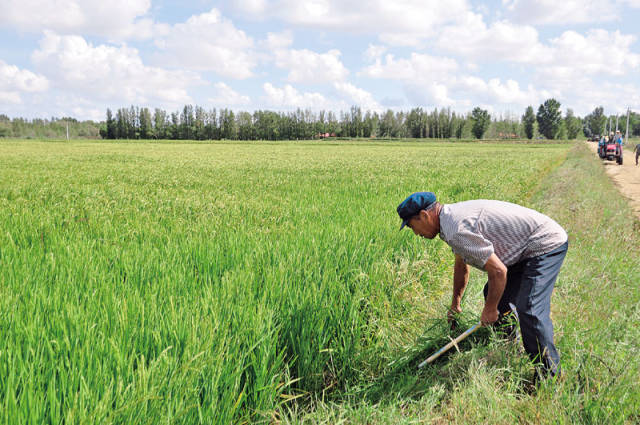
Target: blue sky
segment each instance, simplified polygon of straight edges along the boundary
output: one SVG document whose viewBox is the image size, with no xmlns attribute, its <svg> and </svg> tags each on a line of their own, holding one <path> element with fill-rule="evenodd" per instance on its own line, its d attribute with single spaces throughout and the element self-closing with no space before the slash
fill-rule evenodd
<svg viewBox="0 0 640 425">
<path fill-rule="evenodd" d="M 528 104 L 536 107 L 551 96 L 583 116 L 601 104 L 608 113 L 624 113 L 627 107 L 640 111 L 640 0 L 537 0 L 496 0 L 483 2 L 472 0 L 399 0 L 395 1 L 301 0 L 172 1 L 168 0 L 0 0 L 0 112 L 13 117 L 73 116 L 82 119 L 104 120 L 106 109 L 134 105 L 176 111 L 185 104 L 250 111 L 258 109 L 283 110 L 301 109 L 347 111 L 352 104 L 371 110 L 448 107 L 464 113 L 479 105 L 496 114 L 521 115 Z"/>
</svg>

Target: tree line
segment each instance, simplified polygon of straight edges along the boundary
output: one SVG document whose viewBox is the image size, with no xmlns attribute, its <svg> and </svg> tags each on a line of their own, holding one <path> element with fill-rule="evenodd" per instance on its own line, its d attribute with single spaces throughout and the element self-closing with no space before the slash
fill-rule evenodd
<svg viewBox="0 0 640 425">
<path fill-rule="evenodd" d="M 68 127 L 70 138 L 137 139 L 206 140 L 304 140 L 322 137 L 357 138 L 511 139 L 520 138 L 572 139 L 602 135 L 610 121 L 615 131 L 615 116 L 606 116 L 601 105 L 582 118 L 575 115 L 572 109 L 567 109 L 563 115 L 560 103 L 554 99 L 548 99 L 536 109 L 529 105 L 521 116 L 513 114 L 493 115 L 478 106 L 469 113 L 457 113 L 449 108 L 436 108 L 430 111 L 417 107 L 407 112 L 388 110 L 384 112 L 364 111 L 357 105 L 345 112 L 298 110 L 289 112 L 258 110 L 252 113 L 224 108 L 206 110 L 199 106 L 185 105 L 181 110 L 169 113 L 161 109 L 132 106 L 118 109 L 115 114 L 108 108 L 103 122 L 81 121 L 69 117 L 31 120 L 0 115 L 0 137 L 33 138 L 65 138 Z M 630 134 L 640 137 L 640 114 L 632 112 L 630 118 Z M 619 127 L 624 133 L 627 117 L 620 117 Z"/>
<path fill-rule="evenodd" d="M 149 108 L 132 106 L 128 108 L 119 108 L 114 115 L 111 110 L 107 109 L 106 120 L 100 131 L 102 137 L 108 139 L 147 139 L 151 138 L 162 139 L 207 140 L 225 139 L 252 140 L 302 140 L 328 136 L 335 137 L 368 137 L 399 138 L 412 137 L 419 138 L 462 138 L 469 117 L 462 115 L 458 115 L 449 109 L 443 109 L 426 112 L 419 107 L 407 112 L 389 110 L 381 114 L 369 111 L 363 112 L 359 106 L 352 106 L 349 111 L 337 114 L 332 111 L 324 111 L 314 112 L 300 109 L 290 112 L 277 112 L 265 110 L 235 112 L 227 108 L 206 110 L 199 106 L 185 105 L 182 110 L 169 114 L 165 111 L 157 108 L 152 112 Z"/>
<path fill-rule="evenodd" d="M 43 139 L 66 139 L 68 128 L 69 138 L 96 139 L 100 139 L 100 133 L 101 123 L 89 120 L 83 121 L 70 117 L 43 119 L 38 118 L 34 119 L 16 118 L 11 119 L 5 114 L 0 114 L 0 137 Z"/>
<path fill-rule="evenodd" d="M 477 107 L 467 114 L 456 113 L 449 108 L 437 108 L 430 111 L 417 107 L 407 112 L 389 110 L 385 112 L 363 111 L 358 105 L 345 112 L 298 110 L 289 112 L 277 112 L 265 110 L 235 112 L 230 109 L 205 109 L 199 106 L 185 105 L 181 110 L 170 113 L 158 108 L 152 111 L 148 108 L 132 106 L 118 109 L 115 114 L 107 108 L 106 119 L 100 130 L 100 135 L 106 139 L 243 140 L 304 140 L 322 137 L 375 138 L 498 139 L 519 138 L 573 139 L 602 133 L 602 123 L 607 120 L 600 106 L 584 118 L 576 116 L 572 109 L 567 109 L 563 117 L 560 103 L 553 98 L 541 103 L 535 113 L 532 105 L 526 108 L 523 115 L 492 116 L 487 110 Z M 640 115 L 632 113 L 631 129 L 634 135 L 640 135 Z"/>
</svg>

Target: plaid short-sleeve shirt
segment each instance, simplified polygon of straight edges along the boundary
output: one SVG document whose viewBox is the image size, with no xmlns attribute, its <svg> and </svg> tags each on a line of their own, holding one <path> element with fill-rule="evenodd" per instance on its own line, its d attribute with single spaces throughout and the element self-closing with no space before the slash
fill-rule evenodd
<svg viewBox="0 0 640 425">
<path fill-rule="evenodd" d="M 455 254 L 460 255 L 466 263 L 482 270 L 493 252 L 507 267 L 524 259 L 538 256 L 550 252 L 564 244 L 568 239 L 567 234 L 561 226 L 549 217 L 534 210 L 507 202 L 491 200 L 472 200 L 443 206 L 440 213 L 440 238 L 450 246 Z"/>
</svg>

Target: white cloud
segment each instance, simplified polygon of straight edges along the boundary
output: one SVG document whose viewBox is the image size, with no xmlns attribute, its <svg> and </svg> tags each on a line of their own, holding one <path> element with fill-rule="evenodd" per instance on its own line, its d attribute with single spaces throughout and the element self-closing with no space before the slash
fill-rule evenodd
<svg viewBox="0 0 640 425">
<path fill-rule="evenodd" d="M 548 48 L 541 44 L 538 39 L 538 33 L 536 29 L 530 26 L 516 25 L 506 21 L 498 21 L 488 27 L 480 14 L 467 13 L 464 25 L 448 26 L 441 31 L 436 42 L 439 48 L 450 53 L 458 54 L 466 59 L 473 59 L 481 61 L 497 61 L 501 60 L 525 63 L 538 63 L 547 59 L 549 55 Z"/>
<path fill-rule="evenodd" d="M 285 31 L 280 33 L 271 33 L 271 32 L 267 34 L 267 39 L 262 43 L 266 49 L 271 50 L 285 49 L 290 47 L 293 42 L 293 36 L 291 31 Z"/>
<path fill-rule="evenodd" d="M 294 25 L 356 33 L 376 34 L 384 42 L 393 45 L 415 45 L 437 33 L 444 24 L 459 22 L 459 17 L 469 10 L 468 0 L 450 0 L 446 2 L 439 0 L 407 0 L 364 2 L 352 0 L 244 0 L 234 6 L 241 11 L 257 19 L 277 18 Z"/>
<path fill-rule="evenodd" d="M 214 97 L 208 99 L 208 103 L 209 102 L 217 106 L 237 106 L 246 105 L 250 104 L 250 99 L 248 96 L 242 95 L 237 92 L 230 87 L 226 84 L 222 82 L 217 82 L 214 86 L 216 93 Z"/>
<path fill-rule="evenodd" d="M 267 104 L 276 109 L 293 109 L 297 108 L 306 109 L 317 111 L 322 110 L 343 111 L 347 110 L 353 105 L 361 106 L 363 110 L 381 111 L 382 107 L 374 98 L 372 94 L 349 83 L 343 82 L 336 82 L 332 85 L 334 92 L 327 95 L 317 92 L 301 92 L 294 87 L 288 84 L 281 88 L 276 87 L 269 83 L 264 83 L 263 88 L 265 95 L 265 100 Z"/>
<path fill-rule="evenodd" d="M 266 12 L 268 3 L 267 0 L 235 0 L 234 6 L 238 9 L 253 15 L 261 15 Z"/>
<path fill-rule="evenodd" d="M 197 75 L 182 71 L 172 71 L 144 65 L 137 50 L 123 45 L 119 47 L 104 45 L 94 46 L 78 36 L 62 36 L 46 30 L 39 47 L 33 54 L 32 58 L 38 69 L 49 78 L 55 88 L 85 98 L 90 98 L 95 102 L 108 102 L 120 104 L 139 104 L 160 103 L 153 106 L 171 106 L 172 108 L 191 101 L 187 87 L 204 83 Z"/>
<path fill-rule="evenodd" d="M 591 112 L 596 106 L 604 106 L 605 110 L 607 114 L 625 114 L 627 106 L 636 111 L 640 109 L 640 87 L 635 83 L 624 83 L 605 81 L 601 80 L 597 81 L 585 76 L 580 76 L 573 79 L 570 85 L 563 84 L 559 82 L 550 82 L 549 84 L 555 92 L 554 97 L 560 101 L 565 106 L 573 109 L 577 115 L 583 116 Z"/>
<path fill-rule="evenodd" d="M 0 59 L 0 88 L 3 89 L 11 88 L 26 92 L 36 92 L 48 90 L 48 81 L 44 76 L 36 74 L 28 70 L 20 69 L 16 66 L 7 64 Z"/>
<path fill-rule="evenodd" d="M 434 82 L 427 87 L 427 91 L 433 100 L 435 105 L 442 106 L 450 106 L 455 105 L 455 101 L 449 97 L 449 91 L 448 87 L 444 84 Z"/>
<path fill-rule="evenodd" d="M 606 74 L 616 76 L 626 75 L 640 67 L 640 55 L 632 52 L 631 47 L 637 37 L 630 35 L 624 35 L 617 31 L 610 33 L 604 30 L 592 30 L 585 36 L 573 31 L 566 31 L 559 37 L 551 40 L 552 53 L 548 66 L 540 67 L 539 72 L 545 75 L 565 76 L 585 74 Z"/>
<path fill-rule="evenodd" d="M 476 77 L 462 77 L 458 84 L 458 88 L 463 92 L 471 93 L 478 102 L 490 104 L 510 105 L 523 106 L 538 103 L 544 98 L 549 96 L 550 92 L 537 92 L 532 85 L 529 85 L 526 90 L 522 90 L 518 82 L 512 79 L 508 79 L 503 83 L 499 78 L 493 78 L 487 81 L 481 79 Z"/>
<path fill-rule="evenodd" d="M 44 116 L 63 117 L 68 116 L 83 120 L 89 119 L 95 121 L 100 121 L 105 119 L 105 113 L 108 106 L 100 102 L 96 102 L 95 99 L 86 97 L 81 94 L 75 94 L 57 90 L 45 93 L 38 99 L 31 99 L 30 103 L 42 104 L 45 111 Z M 122 107 L 129 107 L 126 105 L 118 104 L 110 106 L 114 109 Z M 26 101 L 22 108 L 25 109 L 25 114 L 30 114 L 26 111 L 30 108 Z"/>
<path fill-rule="evenodd" d="M 22 100 L 19 93 L 15 91 L 6 91 L 0 90 L 0 105 L 5 104 L 18 104 L 22 103 Z"/>
<path fill-rule="evenodd" d="M 73 117 L 83 117 L 80 119 L 86 119 L 98 122 L 105 119 L 105 110 L 94 108 L 73 107 L 71 111 Z"/>
<path fill-rule="evenodd" d="M 39 33 L 44 29 L 54 30 L 58 33 L 96 35 L 117 39 L 132 38 L 149 38 L 152 34 L 154 23 L 149 19 L 144 17 L 149 11 L 151 4 L 151 0 L 112 0 L 107 2 L 100 0 L 0 0 L 0 26 L 10 26 L 20 30 Z"/>
<path fill-rule="evenodd" d="M 25 69 L 20 69 L 16 66 L 7 64 L 0 59 L 0 104 L 7 103 L 14 104 L 18 104 L 22 102 L 21 93 L 32 93 L 45 91 L 49 88 L 49 83 L 46 77 L 34 73 Z"/>
<path fill-rule="evenodd" d="M 385 46 L 384 46 L 369 44 L 368 49 L 364 52 L 364 56 L 367 60 L 372 61 L 381 57 L 389 49 Z"/>
<path fill-rule="evenodd" d="M 521 89 L 520 84 L 511 78 L 504 81 L 494 78 L 487 80 L 463 73 L 454 59 L 443 57 L 438 57 L 413 52 L 408 59 L 397 59 L 391 55 L 386 56 L 384 62 L 378 57 L 375 63 L 363 69 L 360 74 L 373 78 L 401 81 L 404 85 L 405 94 L 412 104 L 438 107 L 449 106 L 465 109 L 478 104 L 500 104 L 518 108 L 537 101 L 547 93 L 537 91 L 531 84 L 525 89 Z"/>
<path fill-rule="evenodd" d="M 510 79 L 503 81 L 497 78 L 486 80 L 475 76 L 463 75 L 456 76 L 440 81 L 406 82 L 405 87 L 406 94 L 413 104 L 435 107 L 447 106 L 452 107 L 458 112 L 468 111 L 473 107 L 479 105 L 492 111 L 501 107 L 510 110 L 519 110 L 531 104 L 537 104 L 546 98 L 550 97 L 550 92 L 542 90 L 538 91 L 530 84 L 526 89 L 522 89 L 517 81 Z"/>
<path fill-rule="evenodd" d="M 458 100 L 455 100 L 450 97 L 450 88 L 444 83 L 436 81 L 419 81 L 421 82 L 406 81 L 404 87 L 405 95 L 412 105 L 416 106 L 418 105 L 431 107 L 456 106 L 466 108 L 470 106 Z"/>
<path fill-rule="evenodd" d="M 278 33 L 268 33 L 267 38 L 259 43 L 261 51 L 257 56 L 265 63 L 273 62 L 277 67 L 288 71 L 287 81 L 294 83 L 300 83 L 317 84 L 345 80 L 349 72 L 340 60 L 341 52 L 335 48 L 323 53 L 318 53 L 308 49 L 291 49 L 290 47 L 293 43 L 293 33 L 288 30 Z"/>
<path fill-rule="evenodd" d="M 619 9 L 609 0 L 594 0 L 590 1 L 578 0 L 566 0 L 562 1 L 552 0 L 503 0 L 502 2 L 507 11 L 507 16 L 515 22 L 533 25 L 545 24 L 558 25 L 579 24 L 595 22 L 610 21 L 618 18 Z"/>
<path fill-rule="evenodd" d="M 498 62 L 527 64 L 533 66 L 532 71 L 548 75 L 595 74 L 626 75 L 640 67 L 640 55 L 632 51 L 632 46 L 637 36 L 622 34 L 618 31 L 610 32 L 601 29 L 591 30 L 584 35 L 572 30 L 563 32 L 560 36 L 543 43 L 539 40 L 537 30 L 530 26 L 520 26 L 504 21 L 499 21 L 487 26 L 480 15 L 468 14 L 466 25 L 445 27 L 436 42 L 439 48 L 452 54 L 481 62 Z"/>
<path fill-rule="evenodd" d="M 394 55 L 388 54 L 385 58 L 383 62 L 380 58 L 376 59 L 375 63 L 364 68 L 359 74 L 372 78 L 379 78 L 406 81 L 428 81 L 438 78 L 444 78 L 458 70 L 458 64 L 454 59 L 443 57 L 439 57 L 412 52 L 409 59 L 395 59 Z"/>
<path fill-rule="evenodd" d="M 372 94 L 349 83 L 343 82 L 334 83 L 335 90 L 353 104 L 362 107 L 363 110 L 368 110 L 381 112 L 383 108 L 381 106 L 374 98 Z"/>
<path fill-rule="evenodd" d="M 344 80 L 349 73 L 340 60 L 340 52 L 337 50 L 330 50 L 325 53 L 318 53 L 305 49 L 300 50 L 290 49 L 278 49 L 274 52 L 276 66 L 289 71 L 287 79 L 291 82 L 314 83 L 318 83 L 338 81 Z"/>
<path fill-rule="evenodd" d="M 263 87 L 266 97 L 267 102 L 272 106 L 279 108 L 284 108 L 288 109 L 297 108 L 318 110 L 323 109 L 332 109 L 333 104 L 326 99 L 324 95 L 316 92 L 310 92 L 302 93 L 290 85 L 286 85 L 282 88 L 278 88 L 269 83 L 265 83 Z"/>
<path fill-rule="evenodd" d="M 161 56 L 162 62 L 189 69 L 213 71 L 222 76 L 237 79 L 244 79 L 252 76 L 256 62 L 250 50 L 253 46 L 253 40 L 242 31 L 236 28 L 230 20 L 223 18 L 220 12 L 215 8 L 204 14 L 191 16 L 186 22 L 177 24 L 169 28 L 163 36 L 157 38 L 155 44 L 165 53 Z"/>
</svg>

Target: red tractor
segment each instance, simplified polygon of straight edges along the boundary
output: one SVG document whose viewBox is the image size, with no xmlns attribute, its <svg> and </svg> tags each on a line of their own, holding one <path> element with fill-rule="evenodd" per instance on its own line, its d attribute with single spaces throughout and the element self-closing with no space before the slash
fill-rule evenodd
<svg viewBox="0 0 640 425">
<path fill-rule="evenodd" d="M 599 144 L 598 151 L 599 157 L 603 160 L 615 161 L 619 165 L 623 165 L 623 159 L 622 146 L 614 141 L 612 140 Z"/>
</svg>

